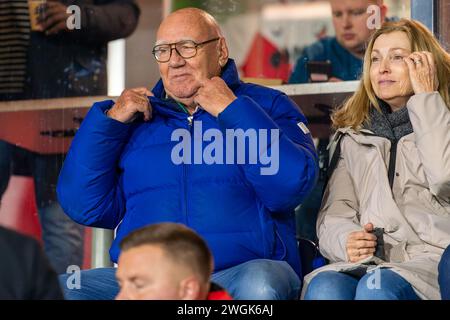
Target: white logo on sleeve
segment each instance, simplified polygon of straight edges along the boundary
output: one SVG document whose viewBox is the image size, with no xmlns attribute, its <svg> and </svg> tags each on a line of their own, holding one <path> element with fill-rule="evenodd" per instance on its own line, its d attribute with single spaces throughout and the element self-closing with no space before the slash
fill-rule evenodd
<svg viewBox="0 0 450 320">
<path fill-rule="evenodd" d="M 298 122 L 297 124 L 299 128 L 303 131 L 304 134 L 309 134 L 310 132 L 306 125 L 302 122 Z"/>
</svg>

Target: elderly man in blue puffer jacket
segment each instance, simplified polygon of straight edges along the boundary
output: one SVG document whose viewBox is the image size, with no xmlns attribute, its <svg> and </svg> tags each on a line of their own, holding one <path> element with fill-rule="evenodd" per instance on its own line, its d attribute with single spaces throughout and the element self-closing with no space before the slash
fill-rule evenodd
<svg viewBox="0 0 450 320">
<path fill-rule="evenodd" d="M 120 240 L 132 231 L 145 225 L 166 221 L 183 223 L 195 230 L 206 240 L 215 258 L 212 280 L 225 288 L 236 299 L 297 299 L 301 283 L 301 269 L 295 235 L 294 209 L 314 186 L 318 170 L 316 153 L 304 116 L 294 102 L 279 91 L 240 81 L 234 61 L 228 58 L 228 47 L 214 18 L 200 9 L 186 8 L 172 13 L 161 23 L 153 53 L 159 66 L 161 78 L 151 92 L 144 88 L 125 90 L 116 102 L 105 101 L 94 104 L 74 139 L 60 175 L 57 190 L 61 205 L 72 219 L 84 225 L 105 228 L 117 228 L 117 235 L 110 250 L 112 262 L 118 261 Z M 81 290 L 70 290 L 67 285 L 68 275 L 60 277 L 67 299 L 113 299 L 119 290 L 113 267 L 83 271 L 81 275 Z M 143 279 L 136 279 L 136 287 L 143 290 L 152 285 Z"/>
</svg>

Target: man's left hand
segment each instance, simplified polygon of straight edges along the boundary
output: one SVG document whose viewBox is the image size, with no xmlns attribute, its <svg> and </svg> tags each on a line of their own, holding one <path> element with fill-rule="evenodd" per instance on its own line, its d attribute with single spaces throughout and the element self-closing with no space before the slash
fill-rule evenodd
<svg viewBox="0 0 450 320">
<path fill-rule="evenodd" d="M 55 0 L 51 0 L 46 2 L 45 9 L 42 14 L 38 21 L 39 25 L 41 25 L 46 35 L 52 35 L 56 34 L 60 32 L 69 30 L 67 27 L 67 19 L 71 16 L 67 12 L 67 6 Z"/>
<path fill-rule="evenodd" d="M 194 101 L 199 105 L 206 111 L 215 117 L 217 117 L 229 105 L 237 98 L 231 90 L 223 80 L 219 77 L 214 77 L 211 79 L 207 79 L 203 81 L 200 88 L 195 96 Z"/>
</svg>

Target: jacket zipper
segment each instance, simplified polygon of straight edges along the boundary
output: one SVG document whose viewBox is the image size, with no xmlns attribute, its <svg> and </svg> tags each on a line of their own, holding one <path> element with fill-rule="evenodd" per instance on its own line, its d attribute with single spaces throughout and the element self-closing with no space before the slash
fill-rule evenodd
<svg viewBox="0 0 450 320">
<path fill-rule="evenodd" d="M 189 131 L 191 131 L 192 126 L 193 122 L 193 115 L 191 115 L 187 117 L 187 119 L 189 127 Z"/>
<path fill-rule="evenodd" d="M 183 161 L 183 182 L 184 202 L 184 221 L 187 226 L 188 224 L 188 212 L 187 205 L 188 207 L 187 194 L 187 166 Z M 192 135 L 193 115 L 189 115 L 187 118 L 189 130 L 191 134 L 191 139 L 193 139 Z"/>
<path fill-rule="evenodd" d="M 399 141 L 391 141 L 390 155 L 388 171 L 388 175 L 389 183 L 391 190 L 393 189 L 393 184 L 395 175 L 396 157 L 398 142 Z"/>
<path fill-rule="evenodd" d="M 396 162 L 396 157 L 398 144 L 398 140 L 393 141 L 389 140 L 391 143 L 390 151 L 390 155 L 388 169 L 388 176 L 389 184 L 392 191 L 393 188 L 393 184 L 395 176 Z M 365 131 L 364 134 L 367 135 L 372 136 L 376 136 L 376 135 L 370 132 Z"/>
</svg>

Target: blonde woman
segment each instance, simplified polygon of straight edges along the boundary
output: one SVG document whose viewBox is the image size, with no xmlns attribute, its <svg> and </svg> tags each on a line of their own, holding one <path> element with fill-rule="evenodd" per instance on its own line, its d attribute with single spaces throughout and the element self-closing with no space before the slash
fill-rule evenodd
<svg viewBox="0 0 450 320">
<path fill-rule="evenodd" d="M 332 118 L 336 131 L 333 141 L 336 165 L 325 192 L 317 227 L 320 249 L 323 254 L 331 263 L 306 276 L 303 297 L 309 299 L 439 299 L 438 264 L 444 250 L 450 243 L 450 71 L 450 56 L 442 48 L 430 32 L 420 23 L 408 19 L 395 22 L 388 22 L 375 32 L 365 54 L 363 76 L 358 90 Z"/>
</svg>

